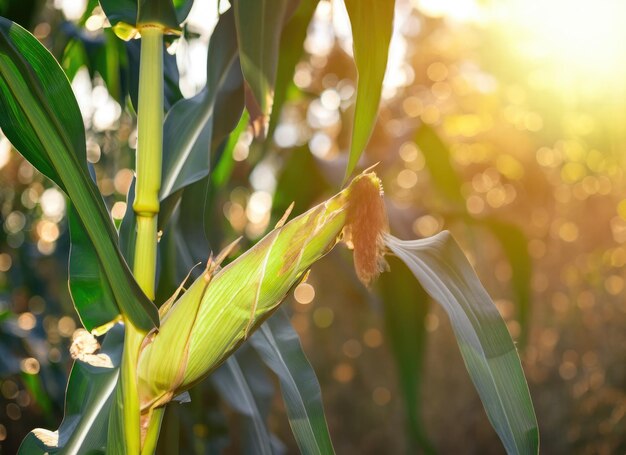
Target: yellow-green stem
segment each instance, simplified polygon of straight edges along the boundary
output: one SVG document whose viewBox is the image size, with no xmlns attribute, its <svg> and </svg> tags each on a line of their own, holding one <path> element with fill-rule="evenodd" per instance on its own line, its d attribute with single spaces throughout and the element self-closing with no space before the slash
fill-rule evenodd
<svg viewBox="0 0 626 455">
<path fill-rule="evenodd" d="M 156 254 L 157 248 L 157 217 L 159 210 L 159 201 L 158 197 L 161 179 L 163 111 L 163 32 L 160 26 L 143 25 L 141 29 L 141 50 L 139 84 L 138 127 L 138 138 L 136 162 L 137 177 L 135 199 L 133 206 L 137 220 L 137 232 L 133 270 L 135 278 L 146 295 L 153 300 L 155 296 Z M 140 412 L 138 396 L 136 367 L 140 347 L 146 333 L 138 329 L 127 319 L 121 380 L 124 399 L 124 413 L 126 449 L 129 455 L 140 455 L 141 451 Z"/>
<path fill-rule="evenodd" d="M 143 444 L 141 455 L 153 455 L 156 449 L 159 437 L 162 422 L 165 410 L 165 407 L 159 407 L 150 411 L 148 427 Z"/>
<path fill-rule="evenodd" d="M 137 183 L 133 208 L 137 216 L 137 237 L 133 272 L 139 284 L 149 298 L 154 299 L 157 239 L 156 220 L 159 210 L 159 194 L 161 179 L 163 128 L 163 58 L 162 54 L 163 32 L 160 26 L 143 25 L 141 29 L 142 40 L 141 45 L 138 117 L 138 138 L 136 162 Z"/>
<path fill-rule="evenodd" d="M 126 452 L 129 455 L 136 455 L 140 453 L 141 445 L 140 418 L 140 410 L 137 386 L 137 374 L 136 372 L 139 349 L 142 341 L 146 334 L 135 327 L 129 319 L 125 319 L 125 331 L 124 348 L 121 369 L 121 383 L 123 400 L 124 432 Z"/>
</svg>

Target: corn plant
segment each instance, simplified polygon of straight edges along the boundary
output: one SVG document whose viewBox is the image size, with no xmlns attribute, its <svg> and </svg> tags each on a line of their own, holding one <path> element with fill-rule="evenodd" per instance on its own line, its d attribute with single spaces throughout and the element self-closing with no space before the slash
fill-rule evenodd
<svg viewBox="0 0 626 455">
<path fill-rule="evenodd" d="M 302 45 L 303 31 L 318 2 L 310 0 L 236 0 L 221 15 L 209 45 L 206 87 L 192 98 L 169 100 L 165 94 L 164 40 L 176 39 L 192 2 L 179 0 L 100 0 L 100 4 L 118 38 L 141 43 L 137 97 L 131 96 L 137 119 L 136 179 L 128 194 L 129 210 L 117 231 L 87 165 L 84 128 L 77 103 L 63 69 L 37 39 L 15 23 L 0 18 L 0 127 L 13 146 L 67 195 L 71 243 L 68 289 L 84 329 L 76 333 L 71 351 L 74 362 L 67 388 L 64 420 L 56 431 L 35 428 L 22 443 L 20 454 L 74 453 L 152 454 L 164 443 L 162 421 L 171 403 L 189 401 L 189 393 L 209 376 L 236 409 L 255 405 L 246 375 L 255 373 L 234 355 L 241 346 L 251 345 L 278 376 L 293 434 L 302 453 L 333 453 L 316 380 L 286 317 L 277 310 L 292 288 L 306 278 L 308 269 L 341 242 L 352 249 L 356 274 L 367 288 L 383 273 L 395 274 L 384 256 L 395 255 L 448 314 L 464 360 L 489 419 L 508 453 L 537 453 L 538 431 L 530 396 L 515 346 L 499 313 L 450 233 L 413 241 L 401 241 L 390 233 L 380 180 L 371 169 L 353 176 L 376 119 L 392 27 L 394 6 L 393 0 L 345 0 L 352 27 L 358 81 L 351 144 L 343 184 L 337 194 L 289 221 L 289 209 L 268 234 L 232 261 L 238 239 L 219 252 L 202 251 L 208 261 L 195 268 L 169 299 L 157 299 L 157 271 L 168 268 L 165 238 L 184 237 L 187 211 L 204 209 L 201 204 L 192 204 L 199 181 L 214 184 L 227 178 L 233 145 L 248 123 L 261 143 L 272 133 L 284 96 L 285 74 L 290 78 L 297 60 L 289 50 Z M 276 452 L 264 420 L 253 412 L 252 453 Z M 210 174 L 209 157 L 220 156 L 217 167 Z M 280 36 L 288 32 L 300 37 L 283 43 Z"/>
</svg>

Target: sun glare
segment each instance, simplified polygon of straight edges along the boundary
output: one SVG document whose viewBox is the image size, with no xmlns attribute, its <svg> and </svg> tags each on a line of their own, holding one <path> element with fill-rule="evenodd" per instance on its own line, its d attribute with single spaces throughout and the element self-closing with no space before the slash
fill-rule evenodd
<svg viewBox="0 0 626 455">
<path fill-rule="evenodd" d="M 501 24 L 512 24 L 511 32 L 518 34 L 520 47 L 532 58 L 551 60 L 555 67 L 560 65 L 564 71 L 572 71 L 582 78 L 595 77 L 595 82 L 606 83 L 608 78 L 621 81 L 626 74 L 626 60 L 623 53 L 626 40 L 626 2 L 618 0 L 511 0 L 507 2 L 502 2 L 499 17 Z"/>
<path fill-rule="evenodd" d="M 470 23 L 496 31 L 510 53 L 510 61 L 528 67 L 529 71 L 539 69 L 544 83 L 560 90 L 583 92 L 597 95 L 607 91 L 624 90 L 626 78 L 626 58 L 624 54 L 626 39 L 626 1 L 622 0 L 411 0 L 412 4 L 424 14 L 433 17 L 441 17 L 451 23 Z"/>
</svg>

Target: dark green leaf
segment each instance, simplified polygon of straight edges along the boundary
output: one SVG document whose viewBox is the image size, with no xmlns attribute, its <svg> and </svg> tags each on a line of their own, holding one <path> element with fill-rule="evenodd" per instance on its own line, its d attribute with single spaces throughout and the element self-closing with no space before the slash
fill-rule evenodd
<svg viewBox="0 0 626 455">
<path fill-rule="evenodd" d="M 183 23 L 187 17 L 193 5 L 194 1 L 192 0 L 173 0 L 173 3 L 176 10 L 176 14 L 177 18 L 179 24 Z"/>
<path fill-rule="evenodd" d="M 137 233 L 136 228 L 136 216 L 134 210 L 127 209 L 125 213 L 119 228 L 119 241 L 120 249 L 128 264 L 134 263 L 135 242 Z M 126 202 L 128 208 L 131 208 L 134 201 L 136 179 L 133 177 L 131 184 L 128 191 Z"/>
<path fill-rule="evenodd" d="M 278 376 L 290 424 L 295 438 L 301 452 L 307 454 L 330 454 L 334 453 L 324 413 L 320 387 L 316 376 L 302 349 L 298 336 L 284 311 L 280 309 L 265 322 L 250 338 L 252 344 L 268 367 Z"/>
<path fill-rule="evenodd" d="M 177 102 L 183 98 L 179 88 L 179 74 L 175 56 L 168 53 L 164 43 L 163 52 L 164 90 L 164 110 L 167 111 Z M 141 48 L 141 40 L 131 40 L 125 44 L 127 56 L 129 62 L 128 69 L 128 88 L 131 101 L 136 112 L 138 104 L 139 78 L 139 71 Z"/>
<path fill-rule="evenodd" d="M 241 82 L 238 78 L 236 38 L 232 12 L 230 11 L 221 16 L 220 20 L 211 38 L 209 49 L 206 87 L 193 98 L 182 100 L 175 104 L 166 116 L 164 128 L 164 139 L 163 176 L 160 197 L 162 201 L 182 188 L 208 175 L 213 125 L 212 117 L 219 91 L 223 90 L 227 93 L 238 90 Z"/>
<path fill-rule="evenodd" d="M 80 40 L 71 38 L 65 48 L 62 60 L 62 66 L 69 80 L 73 80 L 80 68 L 88 66 L 88 57 L 84 45 Z"/>
<path fill-rule="evenodd" d="M 274 130 L 279 120 L 283 104 L 286 99 L 288 90 L 293 84 L 293 78 L 296 66 L 303 54 L 303 45 L 306 37 L 308 26 L 320 0 L 309 0 L 305 1 L 301 1 L 293 16 L 288 21 L 281 34 L 278 66 L 276 76 L 275 91 L 272 112 L 270 120 L 269 131 L 268 135 L 272 136 Z"/>
<path fill-rule="evenodd" d="M 137 0 L 99 0 L 101 6 L 111 25 L 114 26 L 120 22 L 134 26 L 137 21 Z"/>
<path fill-rule="evenodd" d="M 137 20 L 138 24 L 160 24 L 172 30 L 179 30 L 179 22 L 177 17 L 176 10 L 171 0 L 140 0 L 137 16 Z"/>
<path fill-rule="evenodd" d="M 100 195 L 87 170 L 84 127 L 78 106 L 64 72 L 47 50 L 30 34 L 20 26 L 0 18 L 0 104 L 3 114 L 0 118 L 0 125 L 4 133 L 13 144 L 37 169 L 57 183 L 68 195 L 99 260 L 103 275 L 107 278 L 119 309 L 138 327 L 147 331 L 158 324 L 158 312 L 136 283 L 117 246 L 117 236 L 109 215 Z M 108 321 L 85 321 L 88 329 Z"/>
<path fill-rule="evenodd" d="M 237 125 L 231 133 L 228 139 L 225 143 L 222 153 L 217 162 L 211 176 L 211 182 L 214 188 L 220 189 L 228 182 L 235 164 L 235 160 L 233 158 L 233 151 L 238 141 L 240 136 L 247 129 L 249 118 L 247 112 L 244 112 Z"/>
<path fill-rule="evenodd" d="M 288 157 L 284 168 L 278 180 L 272 208 L 272 218 L 278 222 L 293 201 L 296 212 L 300 212 L 305 210 L 314 205 L 319 200 L 319 195 L 324 193 L 328 188 L 325 182 L 325 178 L 320 171 L 318 166 L 313 156 L 308 149 L 308 147 L 300 147 L 291 151 L 289 154 L 285 153 Z"/>
<path fill-rule="evenodd" d="M 432 178 L 434 184 L 447 199 L 458 207 L 465 208 L 465 200 L 461 192 L 462 183 L 451 163 L 451 155 L 447 147 L 436 132 L 430 127 L 422 124 L 416 132 L 414 140 L 425 158 L 425 163 Z"/>
<path fill-rule="evenodd" d="M 111 96 L 123 106 L 126 94 L 123 89 L 122 77 L 124 76 L 125 68 L 127 61 L 126 53 L 124 45 L 115 35 L 110 29 L 104 29 L 104 36 L 105 41 L 97 55 L 94 70 L 98 72 L 104 81 Z"/>
<path fill-rule="evenodd" d="M 289 0 L 236 0 L 234 4 L 240 60 L 244 78 L 250 91 L 246 93 L 246 104 L 253 124 L 258 133 L 264 132 L 271 113 L 280 45 L 280 38 L 287 6 Z"/>
<path fill-rule="evenodd" d="M 408 266 L 429 295 L 443 307 L 449 317 L 468 371 L 480 396 L 490 421 L 503 443 L 508 453 L 517 454 L 534 454 L 538 453 L 539 439 L 537 423 L 528 388 L 516 349 L 501 316 L 456 242 L 449 232 L 445 231 L 433 237 L 414 241 L 402 241 L 389 235 L 385 235 L 385 242 L 389 249 Z"/>
<path fill-rule="evenodd" d="M 271 436 L 265 420 L 266 414 L 260 407 L 258 393 L 255 393 L 255 386 L 252 382 L 260 379 L 249 373 L 249 363 L 242 363 L 247 370 L 243 370 L 237 355 L 231 355 L 223 365 L 211 375 L 212 381 L 222 398 L 239 413 L 246 417 L 245 433 L 246 445 L 251 449 L 249 453 L 256 453 L 268 455 L 272 454 Z M 271 384 L 269 384 L 270 397 L 272 391 Z"/>
<path fill-rule="evenodd" d="M 383 273 L 379 280 L 384 306 L 384 313 L 386 329 L 385 333 L 390 341 L 390 346 L 395 359 L 395 364 L 398 370 L 400 384 L 404 399 L 404 405 L 407 416 L 407 426 L 411 452 L 416 452 L 418 447 L 427 453 L 433 453 L 433 449 L 425 434 L 425 428 L 420 415 L 421 403 L 420 399 L 422 378 L 425 373 L 423 369 L 426 340 L 425 325 L 425 320 L 429 307 L 429 297 L 420 285 L 415 281 L 411 272 L 398 258 L 389 257 L 388 260 L 392 273 Z"/>
<path fill-rule="evenodd" d="M 358 73 L 356 105 L 349 158 L 344 179 L 344 183 L 349 178 L 358 162 L 360 157 L 368 143 L 375 124 L 387 62 L 389 45 L 392 36 L 395 0 L 345 0 L 352 28 L 354 57 Z"/>
<path fill-rule="evenodd" d="M 99 264 L 98 257 L 92 246 L 85 229 L 70 203 L 67 214 L 72 243 L 71 242 L 69 265 L 69 286 L 74 305 L 84 326 L 90 328 L 103 324 L 114 319 L 119 313 L 110 285 Z"/>
<path fill-rule="evenodd" d="M 483 219 L 477 220 L 466 214 L 465 219 L 469 223 L 487 227 L 499 241 L 512 269 L 512 282 L 522 333 L 520 337 L 520 344 L 524 345 L 530 309 L 531 275 L 532 264 L 527 248 L 527 239 L 523 232 L 513 225 L 505 223 L 492 219 Z M 462 182 L 452 165 L 450 151 L 436 131 L 426 125 L 421 125 L 415 135 L 415 141 L 422 153 L 433 182 L 439 191 L 458 209 L 465 213 L 465 200 L 461 192 Z"/>
<path fill-rule="evenodd" d="M 522 230 L 511 224 L 487 218 L 484 222 L 486 226 L 494 235 L 499 241 L 505 256 L 510 263 L 512 272 L 511 279 L 519 322 L 522 330 L 518 339 L 518 343 L 523 347 L 527 337 L 531 298 L 532 261 L 528 251 L 528 240 Z"/>
</svg>

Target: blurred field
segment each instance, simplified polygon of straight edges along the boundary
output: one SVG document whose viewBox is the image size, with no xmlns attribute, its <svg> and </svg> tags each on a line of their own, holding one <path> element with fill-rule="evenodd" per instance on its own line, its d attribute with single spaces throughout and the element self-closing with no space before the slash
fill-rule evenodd
<svg viewBox="0 0 626 455">
<path fill-rule="evenodd" d="M 379 162 L 376 170 L 383 180 L 392 229 L 401 238 L 429 236 L 448 228 L 462 244 L 518 343 L 540 426 L 542 451 L 548 454 L 609 454 L 626 452 L 626 160 L 626 67 L 620 48 L 626 14 L 617 2 L 554 2 L 555 7 L 488 0 L 439 1 L 397 0 L 397 17 L 379 121 L 362 167 Z M 16 154 L 4 137 L 0 141 L 0 422 L 0 453 L 14 453 L 25 433 L 34 426 L 56 427 L 62 416 L 64 386 L 71 363 L 67 350 L 77 324 L 65 284 L 68 237 L 63 196 Z M 219 199 L 217 211 L 227 241 L 242 233 L 252 242 L 270 227 L 270 219 L 295 199 L 298 213 L 339 186 L 348 148 L 355 78 L 345 12 L 339 1 L 321 1 L 308 32 L 305 49 L 279 123 L 267 150 L 244 135 L 235 151 L 234 180 Z M 367 293 L 357 282 L 345 251 L 336 251 L 312 269 L 308 288 L 301 288 L 289 302 L 293 322 L 320 379 L 333 443 L 340 454 L 401 453 L 408 450 L 402 394 L 383 318 L 383 302 Z M 424 322 L 426 336 L 420 412 L 427 437 L 439 453 L 503 453 L 502 447 L 489 424 L 463 365 L 445 314 L 432 304 Z M 101 79 L 93 82 L 83 73 L 73 81 L 88 128 L 88 152 L 114 220 L 122 219 L 130 180 L 134 134 L 132 120 L 108 94 Z M 56 28 L 73 13 L 46 5 L 26 25 L 58 55 L 63 51 Z M 187 43 L 178 65 L 189 68 L 180 85 L 184 94 L 191 95 L 200 83 L 197 73 L 208 32 L 198 28 L 200 37 Z M 278 398 L 270 424 L 292 454 L 296 449 Z M 70 2 L 54 2 L 66 10 Z M 591 9 L 582 19 L 580 8 Z"/>
</svg>

